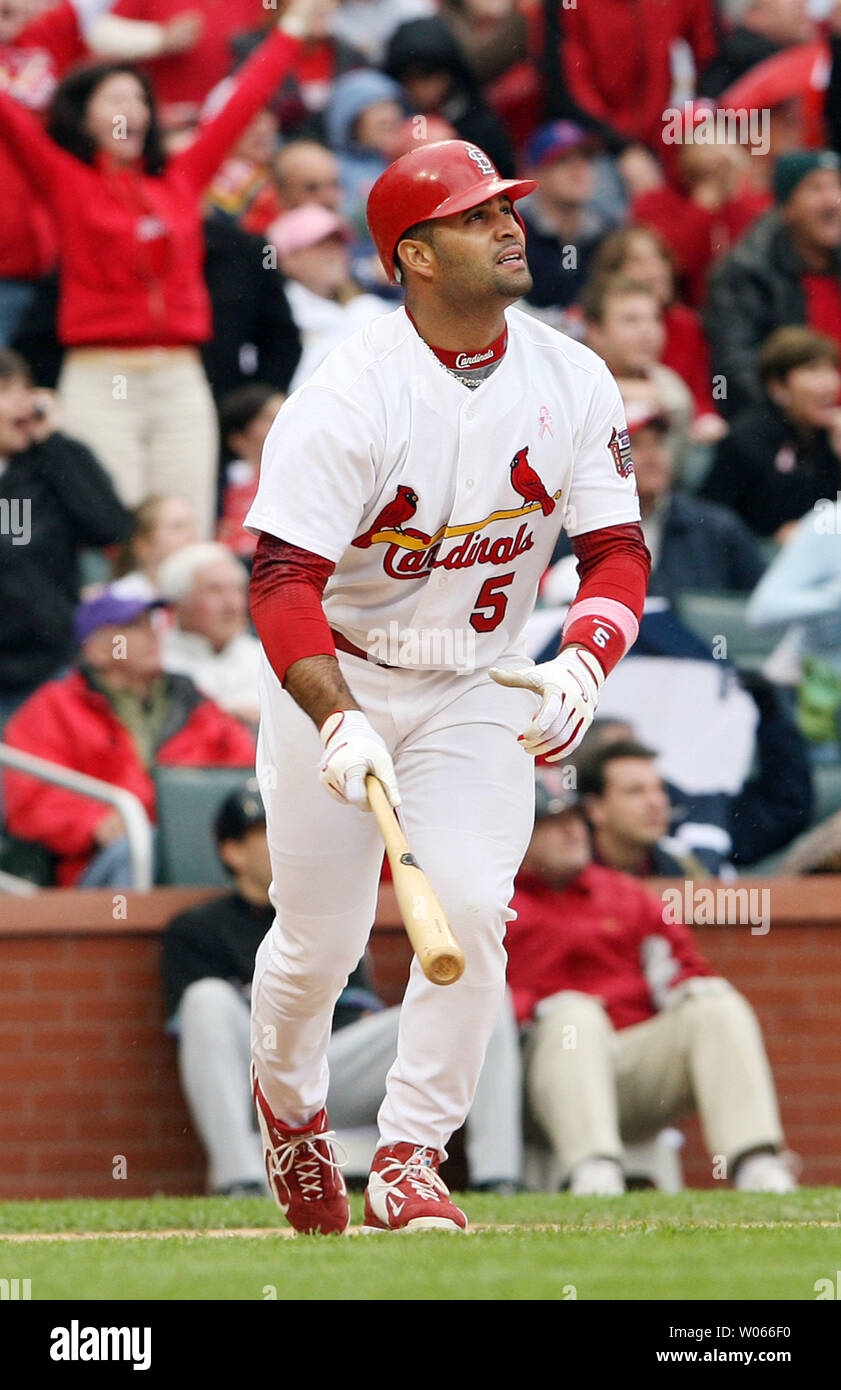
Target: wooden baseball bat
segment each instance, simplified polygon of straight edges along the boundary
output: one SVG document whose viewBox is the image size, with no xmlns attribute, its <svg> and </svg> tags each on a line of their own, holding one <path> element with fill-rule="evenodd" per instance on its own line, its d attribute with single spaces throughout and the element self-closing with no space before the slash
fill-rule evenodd
<svg viewBox="0 0 841 1390">
<path fill-rule="evenodd" d="M 462 975 L 465 964 L 464 955 L 448 924 L 442 907 L 429 882 L 413 855 L 380 781 L 372 773 L 365 778 L 368 798 L 384 840 L 402 920 L 414 951 L 427 978 L 436 985 L 453 984 Z"/>
</svg>

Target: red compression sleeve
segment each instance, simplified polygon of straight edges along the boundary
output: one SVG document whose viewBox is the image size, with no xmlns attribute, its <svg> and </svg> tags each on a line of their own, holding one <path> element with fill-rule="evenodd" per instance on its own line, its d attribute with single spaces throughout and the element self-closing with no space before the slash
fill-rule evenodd
<svg viewBox="0 0 841 1390">
<path fill-rule="evenodd" d="M 651 563 L 639 522 L 598 529 L 575 538 L 571 542 L 578 561 L 579 588 L 564 625 L 562 644 L 578 643 L 587 648 L 596 658 L 607 676 L 636 639 L 643 609 Z"/>
<path fill-rule="evenodd" d="M 253 563 L 250 588 L 250 608 L 255 627 L 274 671 L 283 684 L 290 665 L 299 660 L 314 655 L 335 655 L 335 646 L 322 605 L 323 590 L 336 565 L 322 557 L 263 532 L 259 537 Z"/>
</svg>

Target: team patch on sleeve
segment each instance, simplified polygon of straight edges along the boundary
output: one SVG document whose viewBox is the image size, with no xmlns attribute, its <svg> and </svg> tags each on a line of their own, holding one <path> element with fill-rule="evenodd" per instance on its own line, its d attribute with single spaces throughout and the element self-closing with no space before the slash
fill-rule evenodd
<svg viewBox="0 0 841 1390">
<path fill-rule="evenodd" d="M 607 447 L 612 455 L 617 473 L 624 478 L 629 477 L 634 471 L 629 432 L 626 427 L 620 431 L 614 427 Z"/>
</svg>

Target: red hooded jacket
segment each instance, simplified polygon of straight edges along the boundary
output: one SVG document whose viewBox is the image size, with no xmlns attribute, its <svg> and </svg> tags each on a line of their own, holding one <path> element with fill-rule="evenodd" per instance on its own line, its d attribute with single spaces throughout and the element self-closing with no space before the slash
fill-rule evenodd
<svg viewBox="0 0 841 1390">
<path fill-rule="evenodd" d="M 15 713 L 6 726 L 4 739 L 9 745 L 133 792 L 139 797 L 151 822 L 155 820 L 155 789 L 151 773 L 144 767 L 129 729 L 121 723 L 105 695 L 93 685 L 81 670 L 41 686 Z M 6 771 L 3 779 L 7 829 L 18 838 L 39 843 L 58 857 L 57 880 L 62 887 L 76 882 L 97 850 L 93 834 L 100 821 L 112 811 L 108 805 L 15 771 Z M 188 677 L 168 675 L 170 706 L 162 740 L 155 753 L 155 763 L 164 766 L 217 766 L 254 768 L 255 741 L 244 725 L 200 694 Z"/>
</svg>

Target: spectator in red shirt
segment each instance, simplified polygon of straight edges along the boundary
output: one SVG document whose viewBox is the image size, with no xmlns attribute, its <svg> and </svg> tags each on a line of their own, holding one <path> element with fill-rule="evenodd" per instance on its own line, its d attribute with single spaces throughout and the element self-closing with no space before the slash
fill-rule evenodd
<svg viewBox="0 0 841 1390">
<path fill-rule="evenodd" d="M 104 64 L 72 74 L 59 88 L 51 109 L 48 136 L 31 114 L 0 92 L 0 134 L 8 151 L 61 228 L 59 337 L 67 352 L 59 385 L 67 429 L 95 450 L 111 474 L 124 503 L 135 506 L 148 492 L 183 487 L 196 501 L 201 535 L 209 536 L 215 507 L 217 428 L 214 404 L 197 349 L 211 333 L 211 308 L 202 270 L 203 244 L 200 198 L 225 155 L 292 65 L 311 0 L 294 0 L 272 34 L 243 68 L 227 102 L 187 147 L 167 160 L 162 149 L 154 99 L 147 81 L 126 64 Z"/>
<path fill-rule="evenodd" d="M 24 0 L 7 0 L 0 8 L 0 89 L 36 114 L 46 110 L 62 73 L 86 53 L 80 22 L 82 5 L 61 4 L 42 16 L 30 20 L 30 7 Z M 34 193 L 24 173 L 0 139 L 0 347 L 8 346 L 35 292 L 35 282 L 51 268 L 56 256 L 57 238 L 48 207 Z M 92 17 L 105 8 L 105 0 L 90 6 Z"/>
<path fill-rule="evenodd" d="M 5 741 L 12 746 L 137 794 L 151 822 L 155 819 L 154 769 L 157 765 L 254 767 L 255 739 L 242 723 L 202 696 L 189 678 L 162 672 L 159 624 L 155 622 L 156 599 L 124 597 L 108 587 L 76 609 L 76 633 L 81 652 L 80 665 L 64 678 L 47 682 L 18 709 L 5 728 Z M 102 802 L 10 770 L 4 777 L 4 799 L 8 831 L 19 839 L 37 843 L 56 857 L 56 874 L 59 885 L 124 886 L 132 883 L 122 815 Z"/>
<path fill-rule="evenodd" d="M 677 300 L 674 263 L 668 247 L 658 233 L 646 227 L 628 226 L 613 231 L 602 240 L 593 258 L 590 272 L 594 278 L 616 274 L 645 285 L 655 293 L 661 306 L 664 338 L 659 361 L 679 375 L 692 393 L 695 415 L 688 432 L 691 443 L 715 444 L 726 432 L 727 427 L 713 401 L 708 345 L 698 316 L 688 307 Z"/>
<path fill-rule="evenodd" d="M 727 1176 L 742 1190 L 788 1192 L 796 1186 L 785 1155 L 775 1090 L 758 1023 L 749 1003 L 725 980 L 715 976 L 684 925 L 670 920 L 670 911 L 633 878 L 593 863 L 586 824 L 560 772 L 553 783 L 546 768 L 538 771 L 537 821 L 512 904 L 518 915 L 507 931 L 508 979 L 519 1021 L 528 1027 L 525 1086 L 533 1115 L 547 1136 L 573 1194 L 615 1195 L 624 1191 L 623 1143 L 646 1140 L 689 1110 L 698 1110 L 708 1151 L 726 1164 Z"/>
</svg>

